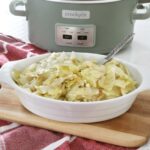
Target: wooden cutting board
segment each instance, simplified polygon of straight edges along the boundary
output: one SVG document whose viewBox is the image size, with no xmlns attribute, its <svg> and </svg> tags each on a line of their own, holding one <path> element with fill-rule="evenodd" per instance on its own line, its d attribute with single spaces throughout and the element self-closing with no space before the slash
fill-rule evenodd
<svg viewBox="0 0 150 150">
<path fill-rule="evenodd" d="M 34 126 L 43 128 L 55 131 L 66 133 L 73 135 L 76 135 L 82 137 L 99 141 L 126 147 L 137 147 L 142 145 L 147 141 L 150 136 L 150 91 L 145 91 L 139 94 L 136 100 L 136 101 L 130 110 L 126 113 L 118 118 L 107 121 L 95 123 L 87 124 L 80 124 L 59 122 L 51 120 L 46 119 L 33 114 L 23 107 L 20 103 L 18 98 L 13 90 L 7 87 L 0 89 L 0 119 L 19 123 L 21 124 Z"/>
</svg>

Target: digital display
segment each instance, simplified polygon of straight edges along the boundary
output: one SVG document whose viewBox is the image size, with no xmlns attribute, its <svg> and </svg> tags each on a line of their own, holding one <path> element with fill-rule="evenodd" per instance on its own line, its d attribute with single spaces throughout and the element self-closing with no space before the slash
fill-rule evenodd
<svg viewBox="0 0 150 150">
<path fill-rule="evenodd" d="M 72 35 L 64 34 L 63 35 L 63 39 L 72 39 Z"/>
<path fill-rule="evenodd" d="M 78 40 L 87 40 L 87 36 L 85 35 L 79 35 L 78 38 Z"/>
</svg>

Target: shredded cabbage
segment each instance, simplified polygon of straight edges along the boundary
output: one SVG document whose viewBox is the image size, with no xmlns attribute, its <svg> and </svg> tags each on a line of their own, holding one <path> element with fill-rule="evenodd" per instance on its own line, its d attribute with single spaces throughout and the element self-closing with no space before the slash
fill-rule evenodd
<svg viewBox="0 0 150 150">
<path fill-rule="evenodd" d="M 80 102 L 89 101 L 93 101 L 106 100 L 112 98 L 118 97 L 126 94 L 130 92 L 135 89 L 138 85 L 129 72 L 126 66 L 116 60 L 112 60 L 104 65 L 100 64 L 94 60 L 86 60 L 82 58 L 78 58 L 73 52 L 70 56 L 64 52 L 62 53 L 51 53 L 48 57 L 30 65 L 23 70 L 13 70 L 12 75 L 15 82 L 20 86 L 28 90 L 29 91 L 45 97 L 69 101 L 82 101 Z"/>
</svg>

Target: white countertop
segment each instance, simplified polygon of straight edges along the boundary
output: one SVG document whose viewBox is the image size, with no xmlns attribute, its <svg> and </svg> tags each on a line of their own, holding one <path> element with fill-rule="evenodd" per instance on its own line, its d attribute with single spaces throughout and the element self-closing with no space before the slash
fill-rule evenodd
<svg viewBox="0 0 150 150">
<path fill-rule="evenodd" d="M 150 89 L 150 19 L 146 19 L 148 20 L 144 20 L 136 21 L 135 24 L 135 28 L 134 32 L 135 34 L 134 39 L 131 45 L 126 49 L 120 52 L 116 55 L 116 57 L 121 58 L 128 61 L 138 65 L 143 72 L 146 80 L 145 85 L 145 87 Z M 28 31 L 27 22 L 25 17 L 20 17 L 12 15 L 9 11 L 9 4 L 11 0 L 4 0 L 6 1 L 2 1 L 0 7 L 0 32 L 6 34 L 6 35 L 10 35 L 21 39 L 28 42 Z"/>
</svg>

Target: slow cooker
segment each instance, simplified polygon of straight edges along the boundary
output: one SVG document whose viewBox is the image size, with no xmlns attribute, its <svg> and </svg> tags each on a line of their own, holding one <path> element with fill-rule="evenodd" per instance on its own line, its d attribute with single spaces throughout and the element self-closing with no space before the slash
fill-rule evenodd
<svg viewBox="0 0 150 150">
<path fill-rule="evenodd" d="M 134 32 L 134 25 L 136 20 L 146 19 L 150 17 L 150 4 L 148 4 L 149 0 L 25 0 L 27 1 L 19 0 L 13 0 L 10 4 L 10 10 L 12 14 L 19 16 L 25 16 L 28 21 L 29 36 L 29 40 L 34 44 L 41 48 L 45 49 L 49 51 L 68 51 L 87 52 L 105 54 L 107 53 L 118 43 L 126 36 Z M 19 6 L 24 6 L 24 10 L 23 8 Z"/>
</svg>

